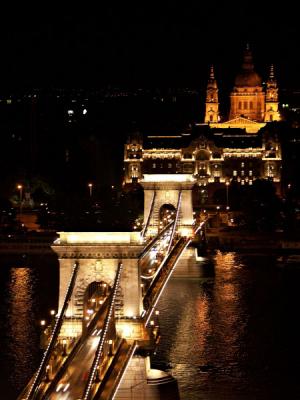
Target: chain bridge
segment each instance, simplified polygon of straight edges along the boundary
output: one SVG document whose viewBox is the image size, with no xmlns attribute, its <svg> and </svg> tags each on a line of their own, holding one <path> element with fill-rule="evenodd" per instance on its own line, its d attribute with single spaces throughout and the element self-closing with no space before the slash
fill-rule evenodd
<svg viewBox="0 0 300 400">
<path fill-rule="evenodd" d="M 58 312 L 51 326 L 46 327 L 43 335 L 45 350 L 38 369 L 17 400 L 49 399 L 100 400 L 118 399 L 179 399 L 177 384 L 174 378 L 165 372 L 152 369 L 149 357 L 159 339 L 159 331 L 157 303 L 179 259 L 195 234 L 200 231 L 204 222 L 196 224 L 193 219 L 193 212 L 191 198 L 191 182 L 172 184 L 167 192 L 157 183 L 144 182 L 145 210 L 144 225 L 141 232 L 61 232 L 52 247 L 59 257 L 60 276 Z"/>
</svg>

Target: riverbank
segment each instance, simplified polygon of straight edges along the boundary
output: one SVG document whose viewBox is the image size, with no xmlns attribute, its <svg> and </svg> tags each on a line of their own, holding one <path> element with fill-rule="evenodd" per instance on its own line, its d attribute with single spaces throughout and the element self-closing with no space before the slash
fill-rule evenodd
<svg viewBox="0 0 300 400">
<path fill-rule="evenodd" d="M 0 254 L 11 255 L 18 254 L 23 254 L 27 255 L 32 254 L 54 254 L 51 246 L 53 242 L 57 237 L 57 234 L 54 232 L 35 232 L 33 233 L 25 233 L 21 234 L 7 235 L 0 237 Z"/>
<path fill-rule="evenodd" d="M 206 230 L 207 248 L 211 250 L 214 249 L 218 249 L 224 251 L 253 252 L 268 252 L 282 254 L 286 254 L 293 253 L 300 254 L 300 239 L 290 239 L 285 236 L 283 232 L 263 233 L 265 232 L 255 232 L 243 230 L 236 230 L 225 228 L 210 228 Z"/>
<path fill-rule="evenodd" d="M 300 238 L 296 239 L 289 239 L 284 236 L 283 232 L 266 233 L 241 230 L 227 229 L 229 228 L 210 228 L 206 229 L 206 250 L 236 251 L 241 253 L 250 252 L 259 252 L 263 253 L 266 252 L 280 255 L 291 254 L 300 254 Z M 0 254 L 53 254 L 51 246 L 57 237 L 56 232 L 30 232 L 25 234 L 15 235 L 8 235 L 0 237 Z M 196 239 L 191 243 L 195 247 L 202 248 L 203 244 Z"/>
</svg>

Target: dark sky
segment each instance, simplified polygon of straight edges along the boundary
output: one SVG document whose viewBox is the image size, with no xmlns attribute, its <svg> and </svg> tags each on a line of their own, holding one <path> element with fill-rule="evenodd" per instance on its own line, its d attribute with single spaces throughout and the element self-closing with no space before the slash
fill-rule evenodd
<svg viewBox="0 0 300 400">
<path fill-rule="evenodd" d="M 240 1 L 239 3 L 210 1 L 205 7 L 201 0 L 192 2 L 185 1 L 178 5 L 175 1 L 161 1 L 162 5 L 152 2 L 142 2 L 136 7 L 129 1 L 124 1 L 121 6 L 114 2 L 98 2 L 98 8 L 93 9 L 88 2 L 81 2 L 80 7 L 76 9 L 73 3 L 67 12 L 53 3 L 41 2 L 39 8 L 12 5 L 9 10 L 1 13 L 0 24 L 0 44 L 1 52 L 0 75 L 0 88 L 42 87 L 46 86 L 97 87 L 108 84 L 124 86 L 180 86 L 201 87 L 206 82 L 209 63 L 215 63 L 218 77 L 225 85 L 231 85 L 234 77 L 240 65 L 244 45 L 248 40 L 253 50 L 258 72 L 264 75 L 267 64 L 274 63 L 277 67 L 277 74 L 282 86 L 300 87 L 300 62 L 298 58 L 299 34 L 298 14 L 290 2 L 281 2 L 280 8 L 271 2 Z"/>
</svg>

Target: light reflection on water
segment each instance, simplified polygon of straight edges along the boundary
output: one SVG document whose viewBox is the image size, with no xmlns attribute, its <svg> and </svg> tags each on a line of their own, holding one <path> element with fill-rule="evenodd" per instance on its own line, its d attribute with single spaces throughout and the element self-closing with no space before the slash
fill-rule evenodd
<svg viewBox="0 0 300 400">
<path fill-rule="evenodd" d="M 190 269 L 199 272 L 198 279 L 170 279 L 158 306 L 162 337 L 156 354 L 153 359 L 157 366 L 164 366 L 178 379 L 182 400 L 259 400 L 297 398 L 300 390 L 298 375 L 300 352 L 300 331 L 296 322 L 299 314 L 299 293 L 300 269 L 285 270 L 276 267 L 274 258 L 261 255 L 241 256 L 234 253 L 219 253 L 200 263 L 191 263 Z M 46 258 L 31 260 L 27 266 L 16 268 L 19 263 L 0 263 L 0 349 L 0 399 L 13 400 L 28 381 L 38 364 L 41 355 L 38 348 L 39 338 L 39 328 L 35 322 L 41 317 L 45 317 L 57 303 L 58 279 L 57 261 Z"/>
<path fill-rule="evenodd" d="M 17 255 L 13 256 L 1 256 L 0 256 L 0 376 L 0 400 L 15 400 L 29 380 L 39 364 L 42 353 L 39 346 L 40 336 L 40 328 L 38 321 L 49 318 L 49 311 L 57 306 L 58 282 L 58 266 L 57 257 L 50 255 L 37 255 L 25 257 Z"/>
<path fill-rule="evenodd" d="M 35 345 L 38 341 L 37 336 L 37 327 L 33 322 L 35 318 L 36 296 L 35 291 L 36 280 L 34 270 L 29 268 L 11 268 L 10 272 L 9 283 L 7 289 L 7 304 L 6 304 L 8 316 L 7 335 L 9 339 L 7 352 L 11 360 L 13 366 L 14 372 L 10 378 L 11 384 L 20 389 L 24 383 L 24 377 L 28 377 L 29 366 L 34 364 L 37 350 Z"/>
<path fill-rule="evenodd" d="M 172 278 L 168 284 L 158 306 L 160 310 L 160 321 L 162 337 L 156 353 L 152 360 L 155 366 L 163 366 L 178 379 L 182 400 L 206 399 L 204 400 L 279 399 L 284 398 L 282 392 L 293 391 L 294 380 L 290 377 L 294 367 L 289 359 L 290 352 L 297 343 L 290 342 L 291 349 L 286 348 L 286 329 L 293 329 L 283 325 L 285 319 L 290 321 L 291 307 L 298 307 L 293 298 L 290 277 L 286 277 L 276 268 L 274 259 L 261 256 L 242 257 L 234 253 L 217 253 L 211 260 L 211 264 L 205 262 L 198 266 L 200 278 L 196 279 Z M 200 277 L 204 270 L 209 271 L 204 279 Z M 282 307 L 285 302 L 287 307 Z"/>
</svg>

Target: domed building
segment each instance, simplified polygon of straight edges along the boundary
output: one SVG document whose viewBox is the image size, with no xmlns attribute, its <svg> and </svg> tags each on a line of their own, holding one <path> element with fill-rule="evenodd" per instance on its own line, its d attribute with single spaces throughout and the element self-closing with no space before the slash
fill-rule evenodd
<svg viewBox="0 0 300 400">
<path fill-rule="evenodd" d="M 278 110 L 278 89 L 276 80 L 274 76 L 274 69 L 271 65 L 269 76 L 264 89 L 262 79 L 259 74 L 255 71 L 252 54 L 248 45 L 244 52 L 242 67 L 240 71 L 236 76 L 233 89 L 230 95 L 230 105 L 229 120 L 220 124 L 219 109 L 217 82 L 214 75 L 213 68 L 211 69 L 207 87 L 205 122 L 211 124 L 211 127 L 217 127 L 226 128 L 233 127 L 246 129 L 247 133 L 257 133 L 260 128 L 264 127 L 266 122 L 278 121 L 280 117 Z"/>
<path fill-rule="evenodd" d="M 221 207 L 229 209 L 228 191 L 231 185 L 238 185 L 251 187 L 255 181 L 263 179 L 272 182 L 278 194 L 281 194 L 281 146 L 278 135 L 278 127 L 270 122 L 280 120 L 278 109 L 278 89 L 273 67 L 271 66 L 268 79 L 264 85 L 259 74 L 255 71 L 251 51 L 246 48 L 241 69 L 235 79 L 233 88 L 230 95 L 230 107 L 228 120 L 222 120 L 219 114 L 218 86 L 213 67 L 211 67 L 207 86 L 206 97 L 205 123 L 192 123 L 184 131 L 159 134 L 157 131 L 142 137 L 138 141 L 132 137 L 126 144 L 124 150 L 124 183 L 141 182 L 145 191 L 146 210 L 154 196 L 154 190 L 162 192 L 167 204 L 180 185 L 183 193 L 192 187 L 193 193 L 193 204 L 197 207 L 209 206 L 226 202 Z M 223 200 L 220 200 L 220 193 L 223 193 Z M 173 199 L 173 205 L 177 202 Z"/>
</svg>

